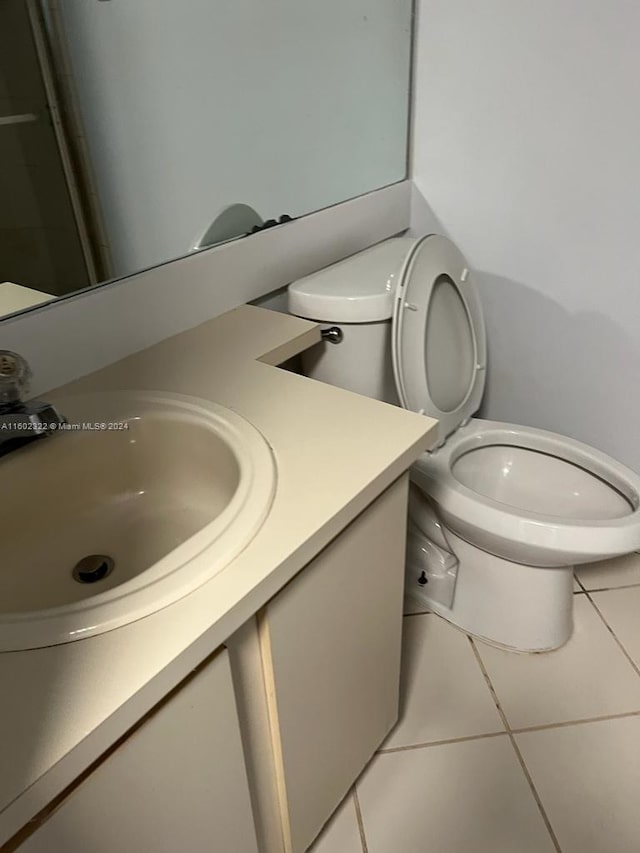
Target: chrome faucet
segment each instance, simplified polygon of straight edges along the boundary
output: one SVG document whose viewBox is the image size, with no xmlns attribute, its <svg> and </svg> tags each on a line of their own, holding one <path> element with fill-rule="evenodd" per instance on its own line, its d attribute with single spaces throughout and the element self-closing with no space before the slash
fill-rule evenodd
<svg viewBox="0 0 640 853">
<path fill-rule="evenodd" d="M 0 350 L 0 457 L 38 438 L 54 434 L 66 421 L 51 404 L 37 400 L 25 401 L 32 373 L 27 361 L 17 353 L 6 350 Z"/>
</svg>

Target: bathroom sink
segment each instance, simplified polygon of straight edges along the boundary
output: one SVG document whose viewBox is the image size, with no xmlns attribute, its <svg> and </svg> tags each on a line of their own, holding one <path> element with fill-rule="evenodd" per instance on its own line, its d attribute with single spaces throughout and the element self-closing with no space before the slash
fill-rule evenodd
<svg viewBox="0 0 640 853">
<path fill-rule="evenodd" d="M 255 427 L 231 410 L 200 399 L 164 393 L 111 392 L 55 400 L 69 424 L 52 437 L 40 438 L 0 460 L 0 489 L 4 497 L 0 536 L 0 651 L 34 648 L 73 641 L 108 631 L 148 615 L 189 594 L 227 566 L 256 534 L 270 510 L 276 483 L 275 465 L 268 444 Z"/>
</svg>

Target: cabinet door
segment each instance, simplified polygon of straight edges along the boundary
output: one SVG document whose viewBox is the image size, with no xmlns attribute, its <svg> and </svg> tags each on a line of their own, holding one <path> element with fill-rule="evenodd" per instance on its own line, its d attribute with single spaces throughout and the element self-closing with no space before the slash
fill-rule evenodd
<svg viewBox="0 0 640 853">
<path fill-rule="evenodd" d="M 285 847 L 288 853 L 305 851 L 398 718 L 398 713 L 408 476 L 395 483 L 364 512 L 266 606 L 260 617 L 260 636 L 272 734 Z"/>
<path fill-rule="evenodd" d="M 19 847 L 20 853 L 157 853 L 258 853 L 227 651 L 222 650 L 154 713 L 115 751 L 69 795 L 43 825 Z"/>
</svg>

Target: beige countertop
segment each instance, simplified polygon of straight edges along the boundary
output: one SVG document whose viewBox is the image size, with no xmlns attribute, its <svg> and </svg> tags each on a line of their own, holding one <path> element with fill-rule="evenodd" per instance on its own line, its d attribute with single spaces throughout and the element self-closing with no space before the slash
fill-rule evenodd
<svg viewBox="0 0 640 853">
<path fill-rule="evenodd" d="M 44 396 L 48 398 L 91 391 L 132 389 L 175 392 L 212 400 L 241 414 L 259 429 L 272 447 L 277 467 L 277 488 L 271 511 L 255 538 L 228 566 L 195 591 L 161 611 L 113 631 L 71 643 L 34 650 L 0 653 L 0 845 L 6 841 L 82 772 L 191 671 L 259 609 L 436 440 L 436 421 L 273 367 L 320 340 L 319 327 L 309 321 L 245 305 Z"/>
<path fill-rule="evenodd" d="M 32 307 L 56 299 L 55 295 L 43 292 L 10 282 L 0 282 L 0 317 Z"/>
</svg>

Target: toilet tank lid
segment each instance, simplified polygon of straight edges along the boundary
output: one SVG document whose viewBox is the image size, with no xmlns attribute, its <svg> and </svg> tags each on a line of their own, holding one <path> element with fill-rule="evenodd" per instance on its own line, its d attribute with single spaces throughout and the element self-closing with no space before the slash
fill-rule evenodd
<svg viewBox="0 0 640 853">
<path fill-rule="evenodd" d="M 383 321 L 392 317 L 397 278 L 415 238 L 392 238 L 294 282 L 288 287 L 288 307 L 291 314 L 322 322 L 340 322 L 353 323 Z"/>
</svg>

